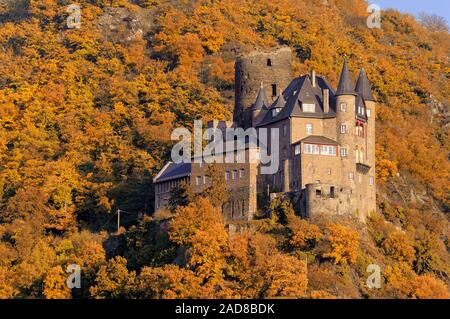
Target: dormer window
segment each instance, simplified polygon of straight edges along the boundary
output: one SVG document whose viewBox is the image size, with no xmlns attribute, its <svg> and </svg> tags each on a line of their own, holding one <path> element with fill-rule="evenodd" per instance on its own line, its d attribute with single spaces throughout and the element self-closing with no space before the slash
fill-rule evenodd
<svg viewBox="0 0 450 319">
<path fill-rule="evenodd" d="M 272 108 L 272 116 L 275 117 L 276 117 L 279 112 L 279 109 L 278 108 L 274 108 L 273 110 Z"/>
<path fill-rule="evenodd" d="M 314 113 L 315 111 L 315 104 L 305 104 L 301 105 L 303 106 L 303 112 Z"/>
</svg>

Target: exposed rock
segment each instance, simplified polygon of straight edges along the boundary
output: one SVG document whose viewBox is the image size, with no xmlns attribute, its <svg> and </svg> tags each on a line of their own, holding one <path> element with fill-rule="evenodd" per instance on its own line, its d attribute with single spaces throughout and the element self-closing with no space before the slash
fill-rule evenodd
<svg viewBox="0 0 450 319">
<path fill-rule="evenodd" d="M 441 122 L 443 126 L 448 127 L 450 124 L 450 115 L 449 108 L 448 104 L 443 103 L 437 99 L 432 95 L 431 94 L 427 101 L 428 105 L 430 106 L 431 116 L 431 120 L 432 124 L 435 119 L 437 119 Z"/>
<path fill-rule="evenodd" d="M 134 11 L 132 11 L 126 8 L 118 7 L 111 7 L 109 8 L 105 8 L 105 13 L 99 17 L 98 24 L 99 28 L 108 40 L 117 43 L 130 42 L 140 36 L 143 36 L 150 31 L 153 25 L 154 18 L 153 11 L 149 9 L 141 9 Z"/>
</svg>

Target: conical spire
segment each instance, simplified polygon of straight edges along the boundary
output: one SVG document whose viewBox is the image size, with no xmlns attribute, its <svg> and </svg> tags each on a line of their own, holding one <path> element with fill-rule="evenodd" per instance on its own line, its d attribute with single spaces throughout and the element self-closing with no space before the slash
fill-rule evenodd
<svg viewBox="0 0 450 319">
<path fill-rule="evenodd" d="M 361 68 L 358 80 L 357 81 L 355 89 L 356 92 L 360 94 L 365 101 L 375 101 L 374 97 L 373 96 L 371 86 L 364 68 Z"/>
<path fill-rule="evenodd" d="M 263 83 L 261 82 L 260 88 L 256 99 L 254 104 L 253 105 L 253 109 L 261 109 L 266 108 L 269 104 L 263 88 Z"/>
<path fill-rule="evenodd" d="M 344 63 L 340 76 L 338 87 L 335 96 L 341 95 L 356 95 L 350 73 L 348 67 L 347 61 L 345 60 L 344 59 Z"/>
<path fill-rule="evenodd" d="M 273 107 L 276 108 L 283 108 L 285 104 L 285 101 L 281 91 L 280 89 L 280 93 L 277 98 L 275 102 L 274 103 Z"/>
</svg>

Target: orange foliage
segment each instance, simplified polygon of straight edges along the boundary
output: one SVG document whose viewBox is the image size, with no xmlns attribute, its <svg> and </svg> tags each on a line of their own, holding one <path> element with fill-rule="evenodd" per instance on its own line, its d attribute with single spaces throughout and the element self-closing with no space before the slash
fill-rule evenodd
<svg viewBox="0 0 450 319">
<path fill-rule="evenodd" d="M 355 264 L 358 253 L 360 236 L 358 232 L 339 224 L 331 224 L 327 226 L 327 239 L 330 243 L 331 247 L 331 251 L 329 253 L 325 253 L 324 257 L 332 258 L 335 264 Z"/>
</svg>

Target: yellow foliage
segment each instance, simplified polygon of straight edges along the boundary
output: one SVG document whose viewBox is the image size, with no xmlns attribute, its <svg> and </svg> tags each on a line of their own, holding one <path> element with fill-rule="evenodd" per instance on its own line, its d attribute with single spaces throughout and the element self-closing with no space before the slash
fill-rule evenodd
<svg viewBox="0 0 450 319">
<path fill-rule="evenodd" d="M 382 242 L 382 246 L 387 255 L 395 259 L 400 262 L 405 262 L 411 264 L 415 257 L 415 251 L 412 243 L 405 234 L 397 231 L 388 235 L 386 239 Z"/>
<path fill-rule="evenodd" d="M 318 226 L 310 223 L 306 220 L 302 219 L 303 220 L 296 220 L 290 224 L 290 229 L 291 227 L 293 233 L 290 242 L 294 248 L 303 249 L 311 248 L 315 243 L 321 239 L 323 235 Z"/>
<path fill-rule="evenodd" d="M 46 299 L 71 299 L 71 292 L 67 285 L 66 281 L 67 279 L 67 275 L 59 265 L 50 269 L 47 273 L 44 280 L 44 288 L 43 293 Z"/>
<path fill-rule="evenodd" d="M 331 247 L 331 251 L 324 254 L 324 257 L 332 258 L 335 264 L 354 264 L 356 261 L 358 253 L 360 236 L 358 232 L 340 224 L 331 224 L 327 226 L 327 239 L 330 243 Z"/>
</svg>

